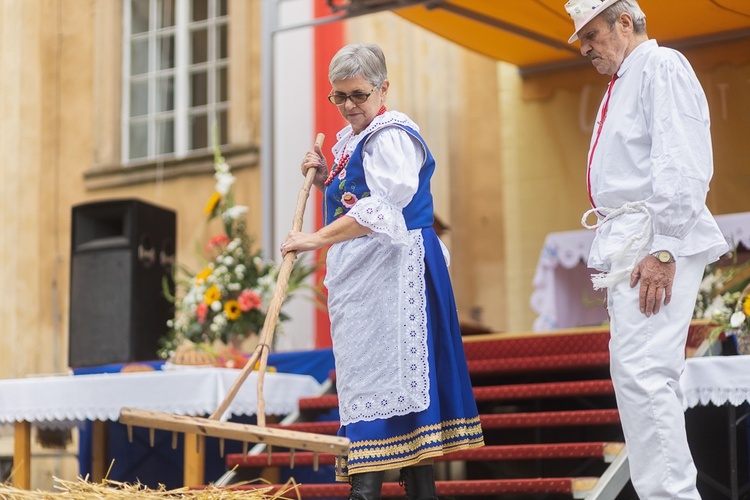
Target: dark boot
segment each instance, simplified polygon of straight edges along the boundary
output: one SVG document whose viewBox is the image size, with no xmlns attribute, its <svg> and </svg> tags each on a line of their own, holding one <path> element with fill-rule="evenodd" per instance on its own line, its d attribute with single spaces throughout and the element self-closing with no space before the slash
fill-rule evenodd
<svg viewBox="0 0 750 500">
<path fill-rule="evenodd" d="M 384 471 L 377 472 L 369 472 L 352 475 L 350 480 L 351 488 L 349 496 L 349 500 L 381 500 L 381 489 L 384 478 Z"/>
<path fill-rule="evenodd" d="M 425 465 L 421 466 L 411 466 L 400 469 L 400 484 L 405 488 L 407 500 L 437 500 L 433 469 L 432 465 Z"/>
</svg>

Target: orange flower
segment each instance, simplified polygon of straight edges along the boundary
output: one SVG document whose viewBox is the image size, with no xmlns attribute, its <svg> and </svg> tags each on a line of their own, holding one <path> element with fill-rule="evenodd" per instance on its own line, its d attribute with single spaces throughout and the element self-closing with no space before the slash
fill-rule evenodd
<svg viewBox="0 0 750 500">
<path fill-rule="evenodd" d="M 232 241 L 227 235 L 222 233 L 214 236 L 210 238 L 207 244 L 206 249 L 210 252 L 215 250 L 220 252 Z"/>
<path fill-rule="evenodd" d="M 201 302 L 196 308 L 196 316 L 199 323 L 202 324 L 206 321 L 208 313 L 208 307 L 205 302 Z"/>
<path fill-rule="evenodd" d="M 243 290 L 238 299 L 241 309 L 241 310 L 246 312 L 255 309 L 259 309 L 261 305 L 261 297 L 256 293 L 246 289 L 247 290 Z"/>
<path fill-rule="evenodd" d="M 745 299 L 743 306 L 743 312 L 744 312 L 746 316 L 750 317 L 750 295 L 748 295 Z"/>
</svg>

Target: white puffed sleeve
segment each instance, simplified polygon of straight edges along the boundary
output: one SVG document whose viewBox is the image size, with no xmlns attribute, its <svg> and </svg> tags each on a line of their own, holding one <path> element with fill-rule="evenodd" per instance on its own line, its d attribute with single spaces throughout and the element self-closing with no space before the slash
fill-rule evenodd
<svg viewBox="0 0 750 500">
<path fill-rule="evenodd" d="M 402 211 L 411 201 L 417 191 L 419 183 L 419 173 L 425 159 L 424 147 L 418 139 L 399 127 L 389 126 L 373 133 L 363 148 L 363 162 L 366 181 L 371 195 L 360 199 L 346 215 L 353 217 L 360 224 L 369 228 L 373 231 L 372 235 L 384 244 L 409 244 L 408 232 Z"/>
<path fill-rule="evenodd" d="M 649 124 L 649 132 L 652 139 L 652 184 L 653 194 L 647 201 L 647 206 L 653 215 L 654 235 L 651 251 L 667 250 L 675 256 L 679 255 L 682 242 L 698 221 L 703 210 L 713 171 L 713 166 L 708 108 L 703 92 L 695 76 L 688 69 L 672 60 L 667 60 L 660 65 L 650 84 L 650 99 L 645 99 L 645 111 Z"/>
</svg>

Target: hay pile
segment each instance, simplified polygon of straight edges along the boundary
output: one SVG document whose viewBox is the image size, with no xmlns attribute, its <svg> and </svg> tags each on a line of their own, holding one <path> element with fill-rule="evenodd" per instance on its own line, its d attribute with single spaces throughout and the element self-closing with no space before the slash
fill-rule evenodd
<svg viewBox="0 0 750 500">
<path fill-rule="evenodd" d="M 91 483 L 81 477 L 74 481 L 67 481 L 55 478 L 54 488 L 56 492 L 31 491 L 14 488 L 10 485 L 0 484 L 0 500 L 91 500 L 95 499 L 110 500 L 131 500 L 135 498 L 146 500 L 153 499 L 178 500 L 301 500 L 297 487 L 293 479 L 288 482 L 274 494 L 271 494 L 272 487 L 260 483 L 257 489 L 243 490 L 237 490 L 208 486 L 204 489 L 190 489 L 186 487 L 168 491 L 164 487 L 154 490 L 140 484 L 132 485 L 106 479 L 99 483 Z"/>
</svg>

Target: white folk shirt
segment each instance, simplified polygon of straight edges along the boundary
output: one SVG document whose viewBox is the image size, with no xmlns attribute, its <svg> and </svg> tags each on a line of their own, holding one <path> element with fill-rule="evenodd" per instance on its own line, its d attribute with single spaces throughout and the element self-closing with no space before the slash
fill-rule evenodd
<svg viewBox="0 0 750 500">
<path fill-rule="evenodd" d="M 729 247 L 705 203 L 713 168 L 709 112 L 705 95 L 695 74 L 687 60 L 678 52 L 658 45 L 653 39 L 641 44 L 628 55 L 621 66 L 610 98 L 608 112 L 590 167 L 591 195 L 597 207 L 618 208 L 630 202 L 643 202 L 652 219 L 651 239 L 643 245 L 644 250 L 651 252 L 666 250 L 676 257 L 692 255 L 708 250 L 708 262 L 716 261 Z M 597 230 L 589 258 L 589 267 L 609 271 L 613 258 L 638 235 L 649 217 L 644 213 L 626 213 L 607 221 Z M 595 128 L 591 148 L 597 138 Z"/>
</svg>

